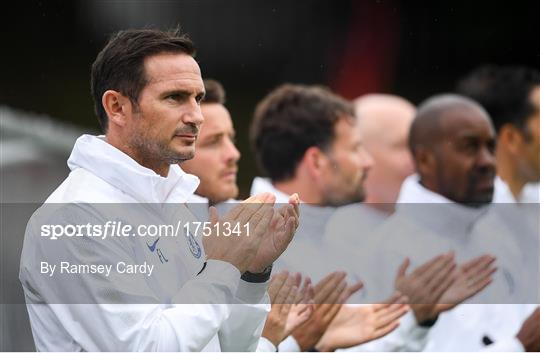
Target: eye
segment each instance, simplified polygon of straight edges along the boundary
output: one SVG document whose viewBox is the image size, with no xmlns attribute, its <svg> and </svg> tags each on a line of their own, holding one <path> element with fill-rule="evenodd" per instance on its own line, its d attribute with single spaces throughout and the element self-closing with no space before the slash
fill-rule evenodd
<svg viewBox="0 0 540 353">
<path fill-rule="evenodd" d="M 166 99 L 173 100 L 177 101 L 178 100 L 181 98 L 180 95 L 175 93 L 176 94 L 171 94 L 167 96 L 166 95 Z"/>
<path fill-rule="evenodd" d="M 202 93 L 200 94 L 198 94 L 195 99 L 196 99 L 196 102 L 200 105 L 204 97 L 204 94 Z"/>
</svg>

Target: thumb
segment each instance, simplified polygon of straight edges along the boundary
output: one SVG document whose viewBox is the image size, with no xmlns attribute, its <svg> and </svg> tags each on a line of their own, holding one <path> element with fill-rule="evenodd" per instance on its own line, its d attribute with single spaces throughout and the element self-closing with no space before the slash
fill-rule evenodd
<svg viewBox="0 0 540 353">
<path fill-rule="evenodd" d="M 213 206 L 212 205 L 209 209 L 209 216 L 211 224 L 214 224 L 218 222 L 218 215 L 217 208 Z"/>
<path fill-rule="evenodd" d="M 397 279 L 399 279 L 405 276 L 406 274 L 406 272 L 410 264 L 410 259 L 408 258 L 406 258 L 400 266 L 397 272 L 396 280 Z"/>
</svg>

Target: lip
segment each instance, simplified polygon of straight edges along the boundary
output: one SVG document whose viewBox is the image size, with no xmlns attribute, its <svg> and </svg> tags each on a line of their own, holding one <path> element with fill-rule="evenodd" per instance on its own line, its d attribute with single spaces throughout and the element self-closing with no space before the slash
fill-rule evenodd
<svg viewBox="0 0 540 353">
<path fill-rule="evenodd" d="M 234 170 L 230 171 L 222 172 L 221 177 L 226 179 L 233 178 L 233 177 L 236 178 L 237 172 L 237 170 Z"/>
<path fill-rule="evenodd" d="M 181 135 L 174 135 L 177 137 L 187 140 L 191 141 L 195 141 L 197 137 L 196 135 L 183 134 Z"/>
<path fill-rule="evenodd" d="M 477 183 L 477 188 L 481 190 L 489 190 L 494 188 L 494 183 L 493 179 L 489 178 L 484 178 Z"/>
</svg>

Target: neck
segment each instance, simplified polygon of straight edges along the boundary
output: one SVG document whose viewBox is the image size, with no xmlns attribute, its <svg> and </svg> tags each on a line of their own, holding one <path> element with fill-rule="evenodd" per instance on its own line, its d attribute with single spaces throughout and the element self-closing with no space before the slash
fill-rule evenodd
<svg viewBox="0 0 540 353">
<path fill-rule="evenodd" d="M 322 199 L 316 189 L 314 189 L 311 183 L 302 181 L 298 178 L 294 178 L 291 180 L 280 182 L 272 182 L 273 186 L 280 191 L 288 195 L 291 195 L 295 193 L 298 193 L 300 199 L 305 203 L 317 205 L 321 204 Z"/>
<path fill-rule="evenodd" d="M 368 194 L 364 202 L 365 205 L 378 211 L 386 214 L 389 215 L 393 214 L 395 211 L 395 202 L 393 203 L 386 202 Z"/>
<path fill-rule="evenodd" d="M 519 175 L 517 171 L 518 169 L 514 162 L 514 159 L 510 156 L 502 149 L 498 149 L 496 154 L 497 168 L 497 173 L 502 180 L 507 184 L 511 192 L 514 197 L 517 201 L 527 181 Z"/>
<path fill-rule="evenodd" d="M 142 154 L 137 150 L 123 140 L 114 137 L 114 136 L 107 134 L 106 137 L 106 142 L 128 155 L 140 165 L 147 168 L 152 170 L 159 175 L 163 177 L 167 177 L 169 172 L 170 165 L 162 161 L 155 159 L 149 159 Z"/>
</svg>

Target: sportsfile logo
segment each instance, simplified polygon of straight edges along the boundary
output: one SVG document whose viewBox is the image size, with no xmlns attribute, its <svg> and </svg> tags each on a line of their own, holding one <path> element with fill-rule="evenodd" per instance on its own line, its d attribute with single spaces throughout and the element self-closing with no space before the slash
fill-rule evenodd
<svg viewBox="0 0 540 353">
<path fill-rule="evenodd" d="M 231 222 L 219 222 L 215 223 L 207 222 L 186 222 L 178 221 L 175 225 L 169 224 L 142 224 L 134 227 L 121 221 L 108 221 L 104 224 L 70 224 L 66 225 L 52 224 L 45 224 L 41 226 L 40 231 L 41 237 L 46 237 L 52 240 L 56 240 L 63 237 L 93 237 L 100 238 L 104 240 L 110 237 L 175 237 L 183 235 L 189 237 L 193 234 L 205 236 L 209 236 L 213 235 L 226 237 L 233 236 L 250 235 L 250 223 L 243 224 Z"/>
</svg>

